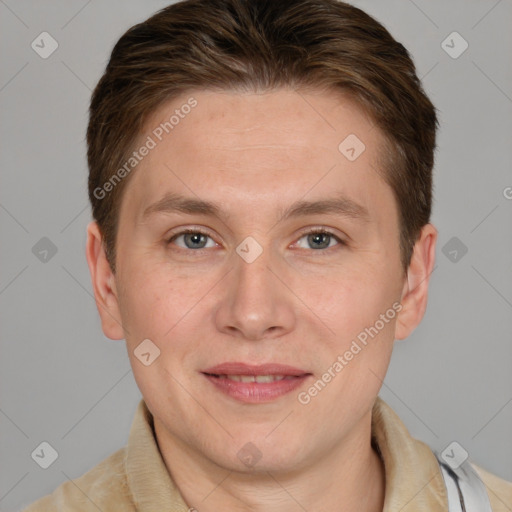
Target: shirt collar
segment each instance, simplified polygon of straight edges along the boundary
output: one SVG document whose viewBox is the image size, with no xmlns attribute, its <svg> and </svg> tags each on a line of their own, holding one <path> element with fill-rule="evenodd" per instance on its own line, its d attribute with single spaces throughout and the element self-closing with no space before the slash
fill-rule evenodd
<svg viewBox="0 0 512 512">
<path fill-rule="evenodd" d="M 168 472 L 156 441 L 154 429 L 153 417 L 144 400 L 140 399 L 131 428 L 126 453 L 125 466 L 128 482 L 137 512 L 153 512 L 157 511 L 188 512 L 189 508 L 185 503 L 179 491 L 172 480 Z"/>
<path fill-rule="evenodd" d="M 385 499 L 383 512 L 445 512 L 447 508 L 447 501 L 445 485 L 437 460 L 429 446 L 411 436 L 406 427 L 390 406 L 378 396 L 372 411 L 372 441 L 377 447 L 385 468 Z"/>
<path fill-rule="evenodd" d="M 385 499 L 383 512 L 411 511 L 420 512 L 444 512 L 447 506 L 446 491 L 437 460 L 429 447 L 422 442 L 412 437 L 396 413 L 378 396 L 372 411 L 372 441 L 382 459 L 385 470 Z M 142 398 L 138 405 L 131 428 L 126 451 L 125 466 L 128 483 L 138 512 L 153 512 L 157 510 L 167 510 L 175 512 L 185 512 L 189 510 L 168 472 L 156 441 L 153 418 Z"/>
</svg>

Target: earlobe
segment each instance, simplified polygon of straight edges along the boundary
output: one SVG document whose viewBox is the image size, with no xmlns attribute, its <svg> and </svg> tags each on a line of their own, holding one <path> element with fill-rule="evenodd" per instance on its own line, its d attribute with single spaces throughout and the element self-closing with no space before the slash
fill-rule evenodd
<svg viewBox="0 0 512 512">
<path fill-rule="evenodd" d="M 87 231 L 86 256 L 91 276 L 96 304 L 101 320 L 103 333 L 109 338 L 115 340 L 124 339 L 124 331 L 122 326 L 114 275 L 107 260 L 103 244 L 103 238 L 97 223 L 93 221 L 88 224 Z"/>
<path fill-rule="evenodd" d="M 430 278 L 435 262 L 435 250 L 438 232 L 435 227 L 429 223 L 422 228 L 420 235 L 415 245 L 404 284 L 401 299 L 402 309 L 397 318 L 395 333 L 395 338 L 401 340 L 409 336 L 421 321 L 426 311 L 428 295 L 428 289 Z"/>
</svg>

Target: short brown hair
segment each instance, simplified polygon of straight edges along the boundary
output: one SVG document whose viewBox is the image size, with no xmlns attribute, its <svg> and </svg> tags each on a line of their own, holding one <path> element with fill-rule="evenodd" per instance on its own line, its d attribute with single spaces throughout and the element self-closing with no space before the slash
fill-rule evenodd
<svg viewBox="0 0 512 512">
<path fill-rule="evenodd" d="M 89 194 L 93 215 L 103 235 L 107 257 L 114 273 L 116 256 L 115 245 L 122 193 L 129 180 L 129 175 L 112 186 L 103 188 L 127 160 L 148 118 L 163 103 L 194 89 L 267 91 L 282 87 L 342 90 L 372 117 L 387 142 L 381 153 L 382 175 L 393 191 L 400 213 L 400 246 L 402 267 L 406 270 L 421 229 L 430 220 L 432 195 L 432 172 L 438 122 L 435 109 L 423 89 L 408 51 L 376 20 L 358 8 L 336 0 L 185 0 L 166 7 L 145 21 L 130 28 L 115 45 L 105 71 L 92 95 L 87 135 L 89 174 Z"/>
</svg>

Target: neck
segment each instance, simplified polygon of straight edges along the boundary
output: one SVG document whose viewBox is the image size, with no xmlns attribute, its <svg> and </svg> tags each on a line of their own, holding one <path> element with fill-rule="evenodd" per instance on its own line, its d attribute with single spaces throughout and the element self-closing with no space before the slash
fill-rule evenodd
<svg viewBox="0 0 512 512">
<path fill-rule="evenodd" d="M 353 439 L 346 439 L 313 462 L 291 472 L 279 471 L 239 472 L 220 467 L 188 447 L 167 432 L 162 425 L 155 421 L 155 432 L 165 464 L 174 482 L 188 506 L 200 512 L 214 512 L 220 510 L 232 512 L 301 512 L 315 510 L 338 512 L 382 512 L 385 492 L 385 476 L 383 463 L 371 444 L 371 411 L 362 420 L 366 428 L 358 428 L 358 435 Z"/>
</svg>

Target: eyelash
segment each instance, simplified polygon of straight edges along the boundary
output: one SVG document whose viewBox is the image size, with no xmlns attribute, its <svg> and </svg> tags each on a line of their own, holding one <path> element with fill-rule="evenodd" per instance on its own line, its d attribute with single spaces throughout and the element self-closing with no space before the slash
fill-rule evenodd
<svg viewBox="0 0 512 512">
<path fill-rule="evenodd" d="M 324 234 L 333 238 L 337 241 L 339 246 L 347 246 L 346 242 L 338 237 L 338 236 L 328 229 L 324 228 L 320 228 L 313 228 L 303 231 L 298 239 L 299 240 L 305 236 L 313 234 Z M 166 240 L 166 245 L 170 245 L 175 239 L 182 235 L 191 234 L 200 234 L 213 239 L 209 233 L 199 228 L 188 228 L 174 234 Z M 201 254 L 203 251 L 208 250 L 207 248 L 199 249 L 186 249 L 179 247 L 177 250 L 181 251 L 192 252 Z M 334 249 L 338 246 L 315 250 L 314 248 L 309 250 L 320 253 L 324 253 L 331 249 Z"/>
</svg>

